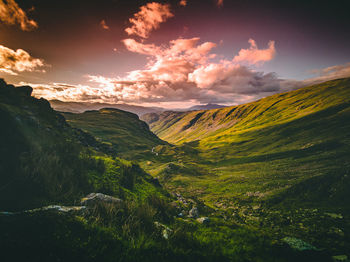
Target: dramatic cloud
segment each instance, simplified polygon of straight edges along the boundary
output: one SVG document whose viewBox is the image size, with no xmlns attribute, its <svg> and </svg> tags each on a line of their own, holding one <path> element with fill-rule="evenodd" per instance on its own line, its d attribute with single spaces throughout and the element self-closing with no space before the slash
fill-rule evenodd
<svg viewBox="0 0 350 262">
<path fill-rule="evenodd" d="M 233 58 L 234 62 L 241 63 L 239 62 L 244 62 L 250 64 L 257 64 L 272 60 L 275 57 L 276 53 L 275 46 L 275 42 L 271 40 L 268 44 L 268 48 L 266 49 L 258 49 L 256 42 L 252 39 L 249 39 L 250 47 L 249 49 L 242 49 L 240 50 L 238 55 Z"/>
<path fill-rule="evenodd" d="M 38 27 L 37 23 L 33 20 L 29 19 L 26 14 L 18 5 L 14 0 L 0 0 L 0 20 L 5 23 L 10 25 L 19 24 L 22 30 L 27 31 L 33 30 L 34 29 Z"/>
<path fill-rule="evenodd" d="M 19 72 L 30 71 L 28 72 L 38 71 L 38 68 L 45 66 L 43 59 L 34 58 L 28 53 L 21 49 L 16 50 L 16 51 L 1 45 L 0 46 L 0 71 L 4 73 L 15 75 Z"/>
<path fill-rule="evenodd" d="M 148 62 L 145 69 L 131 71 L 124 77 L 111 78 L 100 76 L 88 76 L 91 82 L 99 85 L 101 89 L 113 90 L 113 94 L 118 101 L 144 103 L 178 101 L 219 102 L 233 103 L 258 98 L 263 94 L 275 92 L 282 89 L 281 82 L 274 73 L 267 74 L 257 72 L 233 60 L 222 60 L 218 62 L 212 62 L 216 56 L 212 51 L 217 45 L 211 42 L 201 43 L 199 37 L 187 39 L 178 39 L 170 41 L 167 45 L 146 44 L 132 39 L 124 39 L 123 43 L 129 51 L 148 56 Z M 266 57 L 262 56 L 260 51 L 252 39 L 254 46 L 254 51 L 259 57 L 254 60 L 255 63 L 269 61 Z M 242 62 L 252 62 L 253 54 L 249 55 Z"/>
<path fill-rule="evenodd" d="M 65 101 L 89 101 L 115 103 L 119 102 L 136 103 L 174 103 L 186 101 L 197 103 L 217 102 L 232 104 L 246 102 L 274 93 L 288 89 L 293 89 L 293 83 L 281 80 L 273 73 L 266 74 L 247 67 L 261 64 L 274 58 L 276 52 L 274 42 L 270 41 L 267 49 L 258 49 L 256 42 L 252 39 L 249 40 L 250 49 L 241 49 L 237 55 L 230 59 L 220 60 L 214 52 L 218 44 L 211 42 L 202 42 L 199 37 L 187 38 L 180 38 L 170 41 L 166 44 L 159 45 L 145 42 L 151 31 L 158 28 L 160 24 L 173 16 L 169 5 L 152 2 L 142 7 L 130 20 L 131 26 L 125 30 L 130 35 L 140 36 L 143 40 L 137 40 L 130 38 L 121 40 L 128 51 L 144 55 L 148 62 L 144 68 L 131 71 L 122 77 L 110 77 L 91 75 L 86 76 L 90 85 L 73 85 L 58 83 L 54 83 L 47 85 L 35 85 L 34 95 L 52 99 L 59 99 Z M 103 19 L 100 25 L 105 29 L 109 28 Z M 188 2 L 183 0 L 178 3 L 184 7 Z M 224 1 L 217 1 L 218 6 L 222 6 Z M 11 70 L 8 66 L 3 68 Z"/>
<path fill-rule="evenodd" d="M 218 63 L 205 63 L 197 67 L 193 64 L 182 60 L 165 60 L 159 64 L 148 70 L 139 70 L 133 71 L 123 78 L 111 78 L 100 76 L 87 76 L 92 85 L 72 85 L 63 83 L 37 84 L 19 83 L 23 85 L 31 85 L 34 89 L 33 94 L 37 97 L 44 97 L 48 99 L 58 99 L 64 101 L 68 101 L 118 103 L 122 102 L 133 103 L 145 103 L 151 106 L 160 103 L 164 106 L 181 104 L 185 102 L 195 103 L 206 103 L 210 102 L 232 104 L 239 104 L 253 101 L 272 94 L 293 90 L 316 83 L 336 78 L 350 76 L 350 64 L 335 66 L 316 71 L 323 76 L 302 81 L 279 79 L 275 73 L 265 73 L 252 70 L 245 66 L 226 61 Z"/>
<path fill-rule="evenodd" d="M 108 25 L 106 24 L 105 20 L 102 20 L 100 23 L 101 28 L 105 30 L 109 30 L 110 29 Z"/>
<path fill-rule="evenodd" d="M 143 38 L 148 38 L 150 32 L 155 29 L 159 28 L 160 23 L 164 22 L 168 19 L 174 16 L 170 10 L 170 5 L 166 4 L 162 4 L 155 2 L 146 4 L 145 6 L 140 7 L 140 11 L 133 16 L 135 17 L 128 19 L 132 25 L 124 30 L 130 35 L 135 35 L 139 36 Z"/>
</svg>

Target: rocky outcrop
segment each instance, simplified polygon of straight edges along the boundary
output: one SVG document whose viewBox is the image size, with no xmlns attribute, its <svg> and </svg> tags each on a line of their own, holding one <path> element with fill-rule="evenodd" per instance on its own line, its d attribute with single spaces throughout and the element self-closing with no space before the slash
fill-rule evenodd
<svg viewBox="0 0 350 262">
<path fill-rule="evenodd" d="M 197 221 L 202 224 L 205 224 L 206 225 L 210 223 L 210 219 L 207 217 L 200 217 L 202 218 L 198 218 Z"/>
<path fill-rule="evenodd" d="M 189 212 L 189 213 L 188 217 L 193 218 L 197 218 L 199 216 L 199 212 L 197 207 L 193 207 Z"/>
<path fill-rule="evenodd" d="M 107 195 L 100 193 L 91 193 L 85 197 L 81 199 L 81 204 L 88 207 L 95 204 L 100 203 L 106 203 L 119 204 L 123 202 L 121 199 L 117 198 Z"/>
</svg>

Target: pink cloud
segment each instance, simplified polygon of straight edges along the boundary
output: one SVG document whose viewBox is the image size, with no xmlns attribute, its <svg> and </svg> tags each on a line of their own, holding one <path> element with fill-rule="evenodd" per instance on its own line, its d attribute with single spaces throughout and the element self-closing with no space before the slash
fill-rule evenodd
<svg viewBox="0 0 350 262">
<path fill-rule="evenodd" d="M 147 38 L 152 30 L 158 29 L 160 24 L 166 21 L 170 18 L 174 16 L 171 12 L 169 4 L 161 4 L 156 2 L 152 2 L 140 7 L 140 11 L 133 16 L 135 17 L 128 19 L 132 26 L 125 29 L 125 31 L 130 35 L 135 35 L 139 36 L 143 38 Z"/>
<path fill-rule="evenodd" d="M 125 39 L 123 42 L 129 51 L 146 55 L 148 58 L 148 63 L 144 69 L 131 71 L 125 77 L 111 78 L 100 76 L 88 76 L 91 82 L 99 85 L 100 88 L 114 89 L 114 94 L 121 100 L 127 102 L 136 102 L 144 103 L 189 100 L 196 100 L 201 102 L 210 101 L 232 101 L 246 97 L 255 97 L 255 93 L 260 93 L 273 92 L 279 89 L 279 79 L 273 74 L 264 74 L 260 72 L 256 72 L 231 60 L 222 60 L 218 62 L 213 62 L 215 55 L 212 51 L 217 45 L 211 42 L 207 42 L 201 43 L 200 38 L 196 37 L 195 38 L 185 39 L 181 38 L 171 41 L 166 45 L 159 46 L 152 44 L 147 44 L 139 42 L 133 39 Z"/>
<path fill-rule="evenodd" d="M 141 54 L 148 55 L 157 54 L 161 52 L 161 48 L 152 44 L 145 44 L 135 41 L 137 40 L 131 39 L 124 39 L 122 41 L 127 49 L 132 52 Z"/>
<path fill-rule="evenodd" d="M 186 6 L 187 4 L 187 0 L 181 0 L 179 3 L 180 6 Z"/>
<path fill-rule="evenodd" d="M 26 14 L 18 5 L 14 0 L 0 0 L 0 20 L 5 23 L 10 25 L 19 24 L 21 29 L 24 31 L 30 31 L 37 28 L 38 26 L 37 22 L 28 18 Z"/>
<path fill-rule="evenodd" d="M 30 71 L 28 72 L 38 71 L 38 68 L 45 66 L 43 59 L 34 58 L 27 52 L 21 49 L 13 50 L 2 45 L 0 45 L 0 72 L 1 72 L 13 75 L 17 75 L 17 71 L 18 72 Z"/>
<path fill-rule="evenodd" d="M 269 41 L 267 49 L 258 49 L 256 42 L 252 39 L 249 39 L 250 47 L 249 49 L 242 49 L 240 50 L 238 55 L 234 57 L 233 61 L 238 63 L 257 64 L 263 63 L 271 60 L 275 57 L 276 53 L 275 46 L 275 42 L 273 41 Z"/>
</svg>

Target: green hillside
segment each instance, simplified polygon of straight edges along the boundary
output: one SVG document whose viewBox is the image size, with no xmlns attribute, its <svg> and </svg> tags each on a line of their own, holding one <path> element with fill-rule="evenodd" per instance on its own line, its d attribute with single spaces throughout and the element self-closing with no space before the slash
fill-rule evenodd
<svg viewBox="0 0 350 262">
<path fill-rule="evenodd" d="M 78 129 L 73 128 L 65 121 L 64 117 L 52 109 L 47 100 L 31 97 L 32 88 L 28 86 L 15 88 L 1 80 L 0 85 L 0 120 L 2 124 L 0 131 L 0 210 L 18 210 L 32 208 L 52 204 L 67 204 L 72 203 L 86 194 L 96 191 L 121 197 L 145 197 L 144 194 L 160 191 L 152 183 L 152 178 L 137 166 L 128 161 L 111 157 L 106 153 L 114 152 L 112 148 L 95 140 L 93 136 Z"/>
<path fill-rule="evenodd" d="M 334 173 L 341 177 L 346 176 L 350 161 L 349 157 L 350 149 L 350 78 L 331 81 L 290 92 L 271 96 L 252 103 L 226 108 L 206 111 L 186 112 L 165 112 L 159 115 L 152 114 L 146 115 L 142 118 L 148 122 L 152 130 L 161 138 L 172 143 L 181 144 L 187 141 L 196 150 L 197 155 L 188 155 L 187 162 L 197 164 L 203 175 L 187 178 L 178 174 L 173 175 L 172 182 L 187 187 L 191 188 L 205 199 L 210 200 L 214 203 L 219 199 L 229 199 L 231 203 L 238 199 L 266 199 L 312 177 L 324 175 L 329 176 Z M 328 198 L 329 194 L 320 195 L 318 200 L 324 200 L 331 201 L 330 206 L 334 204 L 346 206 L 345 201 L 338 201 L 338 197 L 348 194 L 348 187 L 336 192 L 333 200 Z M 310 193 L 315 195 L 320 194 L 316 191 Z M 254 194 L 258 197 L 248 197 Z"/>
<path fill-rule="evenodd" d="M 350 78 L 331 81 L 290 92 L 271 96 L 252 103 L 226 108 L 206 111 L 186 112 L 165 112 L 159 115 L 153 114 L 145 115 L 142 119 L 149 123 L 151 130 L 161 138 L 171 143 L 192 148 L 186 156 L 173 156 L 171 164 L 155 164 L 150 167 L 143 165 L 152 175 L 161 177 L 168 187 L 185 195 L 200 199 L 213 208 L 225 211 L 233 220 L 268 228 L 277 234 L 298 236 L 324 248 L 335 249 L 350 242 L 345 232 L 350 232 L 350 212 L 348 201 L 350 194 Z M 342 214 L 342 219 L 337 221 L 324 219 L 327 213 Z M 196 167 L 197 173 L 184 172 L 186 167 Z M 330 233 L 333 227 L 339 228 L 342 236 Z M 169 153 L 165 151 L 159 155 L 163 157 Z"/>
<path fill-rule="evenodd" d="M 93 135 L 99 140 L 112 146 L 119 156 L 130 159 L 137 159 L 139 155 L 146 154 L 150 155 L 153 147 L 160 145 L 167 144 L 150 131 L 148 125 L 142 121 L 140 121 L 137 115 L 122 110 L 105 108 L 98 111 L 87 111 L 81 114 L 63 113 L 68 123 L 74 127 L 76 127 L 88 132 Z"/>
<path fill-rule="evenodd" d="M 179 143 L 192 141 L 205 138 L 208 142 L 207 146 L 213 146 L 220 145 L 220 141 L 229 142 L 226 140 L 233 141 L 232 134 L 254 130 L 274 125 L 286 123 L 329 108 L 342 105 L 346 107 L 350 100 L 350 79 L 346 78 L 327 82 L 317 85 L 307 87 L 290 92 L 275 95 L 247 104 L 236 106 L 204 111 L 184 112 L 164 112 L 158 115 L 154 113 L 142 116 L 142 119 L 149 123 L 151 130 L 162 139 L 172 143 Z"/>
<path fill-rule="evenodd" d="M 2 80 L 0 84 L 0 120 L 2 124 L 0 131 L 0 227 L 1 234 L 0 245 L 1 257 L 13 261 L 224 261 L 295 261 L 305 257 L 322 259 L 327 252 L 310 250 L 306 251 L 294 250 L 285 243 L 267 232 L 261 231 L 248 225 L 226 220 L 196 199 L 187 200 L 192 204 L 184 203 L 168 194 L 160 184 L 135 163 L 116 157 L 121 147 L 114 148 L 114 142 L 107 143 L 108 137 L 104 135 L 100 142 L 93 136 L 79 129 L 71 127 L 60 114 L 53 110 L 46 100 L 31 97 L 32 88 L 8 85 Z M 149 145 L 175 155 L 152 162 L 148 167 L 152 167 L 153 163 L 160 166 L 178 157 L 186 157 L 194 152 L 190 146 L 174 147 L 163 142 L 149 132 L 147 126 L 132 114 L 113 110 L 102 110 L 98 112 L 86 112 L 96 117 L 95 132 L 118 119 L 117 124 L 109 131 L 119 135 L 114 140 L 117 145 L 126 145 L 131 141 L 130 153 L 145 149 Z M 120 199 L 115 202 L 97 202 L 81 207 L 80 199 L 92 192 L 98 192 Z M 210 216 L 210 225 L 197 221 L 196 217 L 178 216 L 179 211 L 189 213 L 190 208 L 198 207 L 201 216 Z M 141 145 L 139 150 L 132 139 L 138 137 Z M 130 136 L 123 137 L 127 128 Z M 193 168 L 185 167 L 194 175 Z M 130 139 L 122 144 L 119 140 Z M 102 134 L 109 134 L 104 128 Z M 88 121 L 92 127 L 93 119 Z M 141 157 L 139 163 L 144 164 Z"/>
</svg>

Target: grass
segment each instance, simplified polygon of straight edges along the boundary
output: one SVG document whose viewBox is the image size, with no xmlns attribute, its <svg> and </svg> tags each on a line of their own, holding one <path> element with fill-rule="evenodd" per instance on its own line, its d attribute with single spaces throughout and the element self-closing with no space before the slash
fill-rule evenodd
<svg viewBox="0 0 350 262">
<path fill-rule="evenodd" d="M 98 111 L 88 111 L 81 114 L 63 113 L 68 123 L 74 127 L 77 127 L 88 132 L 105 143 L 110 143 L 117 153 L 118 156 L 132 160 L 138 159 L 140 156 L 147 155 L 151 155 L 152 148 L 158 145 L 167 144 L 161 140 L 151 132 L 148 127 L 144 122 L 140 121 L 137 115 L 116 109 L 102 109 Z"/>
</svg>

